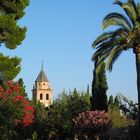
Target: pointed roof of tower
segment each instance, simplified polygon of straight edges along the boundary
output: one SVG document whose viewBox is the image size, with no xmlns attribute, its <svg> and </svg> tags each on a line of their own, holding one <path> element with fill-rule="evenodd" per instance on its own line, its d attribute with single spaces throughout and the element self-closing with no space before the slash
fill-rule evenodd
<svg viewBox="0 0 140 140">
<path fill-rule="evenodd" d="M 36 80 L 36 82 L 49 82 L 47 77 L 44 71 L 42 69 L 38 76 Z"/>
<path fill-rule="evenodd" d="M 36 80 L 36 82 L 49 82 L 49 81 L 43 69 L 43 62 L 42 64 L 42 68 Z"/>
</svg>

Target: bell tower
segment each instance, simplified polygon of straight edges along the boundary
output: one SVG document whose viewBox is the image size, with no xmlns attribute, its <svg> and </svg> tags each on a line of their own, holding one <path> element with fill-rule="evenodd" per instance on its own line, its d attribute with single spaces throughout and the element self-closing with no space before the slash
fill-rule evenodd
<svg viewBox="0 0 140 140">
<path fill-rule="evenodd" d="M 52 103 L 53 102 L 52 91 L 49 80 L 48 79 L 43 69 L 43 65 L 42 68 L 36 80 L 35 81 L 35 85 L 33 85 L 32 96 L 33 94 L 33 99 L 35 99 L 35 100 L 40 102 L 44 104 L 46 106 L 44 107 L 49 107 Z"/>
</svg>

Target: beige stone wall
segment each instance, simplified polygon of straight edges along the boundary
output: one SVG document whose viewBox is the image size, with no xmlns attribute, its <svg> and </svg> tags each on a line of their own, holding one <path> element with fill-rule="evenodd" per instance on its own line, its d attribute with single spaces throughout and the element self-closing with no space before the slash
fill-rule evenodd
<svg viewBox="0 0 140 140">
<path fill-rule="evenodd" d="M 49 82 L 40 82 L 36 83 L 36 86 L 34 90 L 33 91 L 33 97 L 38 101 L 39 101 L 45 105 L 45 107 L 47 107 L 51 105 L 53 101 L 52 90 L 50 86 Z M 48 93 L 48 97 L 49 97 L 47 101 L 46 96 Z M 40 94 L 42 94 L 42 99 L 40 99 Z"/>
<path fill-rule="evenodd" d="M 41 90 L 37 90 L 37 101 L 39 101 L 45 105 L 46 106 L 50 106 L 48 105 L 52 104 L 52 100 L 51 102 L 52 98 L 52 91 L 50 90 L 43 90 L 39 89 Z M 47 93 L 49 97 L 47 101 L 46 98 L 46 97 Z M 40 99 L 40 94 L 42 94 L 42 99 Z"/>
<path fill-rule="evenodd" d="M 50 84 L 49 82 L 37 82 L 36 84 L 36 88 L 37 90 L 40 89 L 51 89 Z"/>
</svg>

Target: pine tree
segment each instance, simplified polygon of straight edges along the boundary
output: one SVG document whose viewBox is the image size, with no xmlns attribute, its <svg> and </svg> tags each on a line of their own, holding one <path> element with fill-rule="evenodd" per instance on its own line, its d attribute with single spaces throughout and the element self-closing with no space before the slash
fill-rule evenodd
<svg viewBox="0 0 140 140">
<path fill-rule="evenodd" d="M 0 0 L 0 45 L 2 45 L 2 44 L 6 47 L 10 49 L 14 49 L 19 45 L 21 44 L 25 37 L 26 29 L 26 27 L 21 28 L 18 24 L 18 20 L 22 18 L 23 17 L 25 13 L 24 12 L 25 8 L 28 6 L 29 2 L 29 0 Z M 13 80 L 17 75 L 20 71 L 20 65 L 21 59 L 17 57 L 10 58 L 9 56 L 5 56 L 1 54 L 0 55 L 0 80 Z"/>
<path fill-rule="evenodd" d="M 107 111 L 107 97 L 106 93 L 108 88 L 106 79 L 105 68 L 105 64 L 103 61 L 102 64 L 101 63 L 100 68 L 98 72 L 96 70 L 96 61 L 95 64 L 95 68 L 93 72 L 93 75 L 94 79 L 93 77 L 92 88 L 92 96 L 91 98 L 92 110 L 103 110 Z"/>
<path fill-rule="evenodd" d="M 26 7 L 29 3 L 29 0 L 0 0 L 0 43 L 4 43 L 6 47 L 10 49 L 14 49 L 19 45 L 21 44 L 25 37 L 26 28 L 25 27 L 21 28 L 18 24 L 18 20 L 24 16 L 24 11 Z"/>
<path fill-rule="evenodd" d="M 17 75 L 20 71 L 21 69 L 20 65 L 21 59 L 17 57 L 10 58 L 9 56 L 3 56 L 1 53 L 0 55 L 0 79 L 5 80 L 13 80 Z"/>
</svg>

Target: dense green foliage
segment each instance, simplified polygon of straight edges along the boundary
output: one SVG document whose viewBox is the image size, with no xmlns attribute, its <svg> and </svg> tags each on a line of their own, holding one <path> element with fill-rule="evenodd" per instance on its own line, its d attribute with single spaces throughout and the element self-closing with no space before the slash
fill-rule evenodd
<svg viewBox="0 0 140 140">
<path fill-rule="evenodd" d="M 100 66 L 99 72 L 98 70 L 97 72 L 96 65 L 96 61 L 95 64 L 95 68 L 93 72 L 93 77 L 94 75 L 92 85 L 92 96 L 91 98 L 92 110 L 103 110 L 107 111 L 107 97 L 106 93 L 108 88 L 106 79 L 105 68 L 105 63 L 102 63 Z"/>
<path fill-rule="evenodd" d="M 135 121 L 137 120 L 138 110 L 138 104 L 135 102 L 129 99 L 123 95 L 121 94 L 118 95 L 120 104 L 120 108 L 125 115 Z"/>
<path fill-rule="evenodd" d="M 32 132 L 35 132 L 36 132 L 37 137 L 44 139 L 46 138 L 46 139 L 48 138 L 47 131 L 48 130 L 47 125 L 47 119 L 49 119 L 48 116 L 48 111 L 42 103 L 38 102 L 37 103 L 34 99 L 33 101 L 33 105 L 35 110 L 35 118 L 34 123 L 32 127 L 33 127 Z M 31 133 L 31 132 L 27 132 L 27 133 Z"/>
<path fill-rule="evenodd" d="M 114 99 L 113 97 L 112 94 L 109 98 L 108 105 L 108 112 L 111 118 L 112 129 L 113 128 L 120 128 L 130 126 L 134 124 L 134 121 L 125 114 L 123 113 L 121 113 L 119 100 L 117 95 Z"/>
<path fill-rule="evenodd" d="M 14 49 L 19 45 L 21 44 L 25 37 L 26 30 L 25 26 L 24 28 L 22 28 L 18 25 L 18 21 L 23 17 L 25 13 L 24 12 L 25 8 L 28 6 L 29 2 L 29 0 L 23 0 L 25 1 L 17 0 L 1 0 L 0 3 L 0 45 L 4 44 L 4 46 L 10 49 Z M 17 57 L 10 58 L 9 56 L 5 56 L 1 54 L 0 55 L 0 79 L 5 80 L 13 80 L 17 75 L 20 71 L 20 65 L 21 59 Z"/>
<path fill-rule="evenodd" d="M 92 58 L 95 62 L 95 68 L 93 72 L 92 93 L 91 99 L 90 96 L 89 85 L 87 88 L 87 92 L 79 92 L 75 89 L 71 92 L 63 91 L 57 99 L 53 103 L 50 107 L 46 108 L 44 105 L 39 102 L 34 101 L 31 103 L 27 98 L 25 90 L 25 86 L 22 78 L 17 81 L 17 83 L 6 81 L 6 79 L 11 80 L 15 78 L 20 71 L 20 64 L 21 60 L 17 57 L 10 58 L 9 56 L 4 56 L 0 53 L 0 140 L 25 140 L 29 139 L 36 140 L 46 140 L 56 139 L 65 140 L 66 138 L 73 139 L 74 135 L 79 131 L 79 128 L 74 125 L 74 118 L 78 115 L 75 123 L 79 122 L 80 126 L 84 124 L 87 128 L 91 129 L 90 125 L 96 129 L 95 127 L 102 126 L 109 124 L 110 118 L 107 116 L 105 119 L 106 114 L 107 110 L 111 118 L 113 128 L 128 127 L 126 126 L 132 125 L 134 121 L 130 118 L 128 118 L 128 113 L 124 114 L 120 112 L 120 103 L 118 97 L 113 98 L 113 96 L 110 97 L 107 105 L 107 97 L 106 92 L 108 88 L 106 80 L 105 67 L 106 58 L 109 57 L 109 58 L 106 64 L 107 68 L 111 70 L 112 69 L 112 65 L 121 53 L 123 50 L 127 50 L 131 47 L 136 55 L 137 72 L 140 72 L 139 65 L 140 59 L 139 52 L 140 46 L 140 4 L 135 4 L 133 0 L 129 0 L 125 3 L 118 1 L 114 3 L 118 5 L 127 13 L 129 19 L 118 13 L 112 13 L 108 15 L 104 18 L 103 24 L 103 28 L 106 28 L 111 25 L 117 25 L 121 28 L 116 29 L 115 31 L 103 34 L 97 38 L 93 45 L 97 50 Z M 24 12 L 29 3 L 29 0 L 0 0 L 0 44 L 10 49 L 14 49 L 21 44 L 25 37 L 26 29 L 25 27 L 21 28 L 18 24 L 18 21 L 24 16 Z M 92 106 L 92 110 L 105 110 L 106 112 L 102 111 L 90 111 Z M 139 97 L 140 95 L 140 87 L 138 85 Z M 86 129 L 89 137 L 91 136 L 88 130 Z M 102 127 L 99 127 L 100 132 Z M 140 102 L 140 97 L 139 98 L 139 104 Z"/>
<path fill-rule="evenodd" d="M 18 24 L 18 20 L 24 16 L 24 11 L 26 7 L 29 3 L 29 0 L 23 0 L 25 1 L 17 0 L 1 0 L 0 3 L 0 43 L 4 43 L 7 48 L 12 49 L 16 48 L 17 46 L 21 44 L 25 37 L 26 28 L 21 28 Z"/>
<path fill-rule="evenodd" d="M 69 136 L 72 130 L 73 125 L 73 121 L 71 120 L 79 113 L 88 110 L 90 110 L 90 105 L 89 94 L 83 92 L 83 93 L 78 92 L 75 88 L 74 91 L 69 93 L 68 95 L 68 93 L 64 91 L 54 102 L 52 106 L 49 111 L 48 123 L 47 123 L 50 128 L 55 130 L 55 132 L 58 132 L 61 136 L 65 135 Z"/>
<path fill-rule="evenodd" d="M 115 0 L 117 1 L 113 3 L 117 5 L 118 5 L 123 9 L 127 16 L 126 16 L 122 14 L 113 12 L 107 15 L 103 20 L 103 29 L 105 29 L 113 25 L 117 26 L 119 28 L 114 28 L 117 30 L 106 32 L 97 37 L 95 41 L 93 42 L 92 46 L 97 49 L 93 56 L 93 60 L 97 60 L 98 59 L 98 64 L 99 66 L 100 62 L 108 58 L 107 63 L 106 65 L 107 69 L 112 70 L 112 67 L 117 58 L 119 57 L 122 52 L 132 48 L 135 53 L 139 53 L 138 48 L 139 50 L 140 40 L 140 3 L 135 4 L 134 0 L 127 0 L 127 2 L 124 2 L 124 3 L 119 0 Z"/>
<path fill-rule="evenodd" d="M 132 49 L 135 55 L 136 63 L 137 80 L 138 100 L 138 108 L 139 112 L 138 113 L 138 126 L 140 130 L 140 5 L 139 1 L 137 4 L 134 0 L 127 0 L 126 2 L 122 2 L 119 0 L 117 0 L 113 3 L 115 4 L 121 7 L 121 8 L 125 13 L 127 16 L 124 15 L 120 13 L 114 12 L 111 13 L 106 16 L 103 20 L 103 29 L 105 29 L 113 25 L 114 27 L 114 25 L 118 28 L 114 28 L 114 30 L 112 31 L 106 32 L 97 37 L 95 41 L 94 41 L 92 45 L 95 49 L 96 47 L 96 52 L 94 53 L 93 58 L 94 61 L 98 60 L 97 65 L 98 66 L 100 65 L 102 61 L 106 61 L 106 68 L 111 71 L 114 63 L 122 53 L 123 52 L 129 49 Z"/>
<path fill-rule="evenodd" d="M 23 96 L 23 93 L 20 93 L 19 87 L 18 83 L 11 82 L 7 81 L 0 83 L 0 138 L 3 140 L 12 140 L 15 138 L 11 138 L 16 135 L 17 135 L 16 130 L 15 128 L 21 125 L 22 127 L 26 127 L 32 124 L 34 119 L 34 109 L 32 105 L 31 107 L 31 102 Z M 14 132 L 14 134 L 10 133 L 8 132 Z"/>
<path fill-rule="evenodd" d="M 108 100 L 108 106 L 109 106 L 113 107 L 114 105 L 114 100 L 112 95 L 111 95 Z"/>
<path fill-rule="evenodd" d="M 111 108 L 115 107 L 119 108 L 120 106 L 119 97 L 117 96 L 116 95 L 114 99 L 112 95 L 111 95 L 108 100 L 108 106 L 113 107 Z"/>
<path fill-rule="evenodd" d="M 73 125 L 73 118 L 79 114 L 81 112 L 85 111 L 90 110 L 91 107 L 90 102 L 90 98 L 89 93 L 86 93 L 90 90 L 87 90 L 87 92 L 78 92 L 75 88 L 71 93 L 70 91 L 68 92 L 64 91 L 56 98 L 51 106 L 47 108 L 41 103 L 33 100 L 32 103 L 34 107 L 35 112 L 34 115 L 34 122 L 31 126 L 26 128 L 22 128 L 16 129 L 16 131 L 18 134 L 18 138 L 20 137 L 21 140 L 23 139 L 25 140 L 31 138 L 29 139 L 33 139 L 48 140 L 60 138 L 58 139 L 62 140 L 68 138 L 68 137 L 71 138 L 74 136 L 75 129 Z"/>
<path fill-rule="evenodd" d="M 22 78 L 19 78 L 17 82 L 18 82 L 19 86 L 19 90 L 21 94 L 22 93 L 26 98 L 28 98 L 27 95 L 25 88 L 25 86 L 24 82 Z"/>
<path fill-rule="evenodd" d="M 0 79 L 5 80 L 11 80 L 15 78 L 20 71 L 21 67 L 20 66 L 21 59 L 17 57 L 10 58 L 9 56 L 3 56 L 1 53 L 0 55 Z"/>
</svg>

